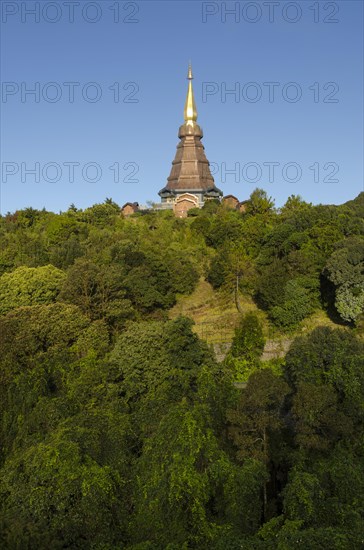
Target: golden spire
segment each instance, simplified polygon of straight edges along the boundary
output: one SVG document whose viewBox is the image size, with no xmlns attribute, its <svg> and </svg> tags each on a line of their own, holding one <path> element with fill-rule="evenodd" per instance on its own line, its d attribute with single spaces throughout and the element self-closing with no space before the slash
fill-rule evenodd
<svg viewBox="0 0 364 550">
<path fill-rule="evenodd" d="M 184 119 L 186 124 L 193 126 L 195 121 L 197 120 L 197 111 L 193 93 L 192 82 L 193 77 L 191 63 L 189 63 L 187 80 L 189 81 L 188 86 L 188 90 L 185 104 L 184 113 Z"/>
</svg>

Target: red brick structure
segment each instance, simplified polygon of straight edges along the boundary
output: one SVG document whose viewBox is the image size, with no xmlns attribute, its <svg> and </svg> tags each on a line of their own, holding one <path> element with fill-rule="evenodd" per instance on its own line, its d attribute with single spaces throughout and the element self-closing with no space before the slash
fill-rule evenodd
<svg viewBox="0 0 364 550">
<path fill-rule="evenodd" d="M 188 193 L 180 194 L 174 203 L 173 208 L 176 217 L 184 218 L 187 217 L 188 210 L 199 207 L 198 199 L 195 195 Z"/>
<path fill-rule="evenodd" d="M 238 198 L 231 194 L 229 195 L 224 196 L 222 200 L 223 204 L 229 208 L 234 209 L 238 209 L 239 202 Z"/>
<path fill-rule="evenodd" d="M 139 210 L 139 205 L 137 202 L 131 203 L 132 202 L 127 202 L 122 206 L 121 211 L 121 212 L 125 218 L 133 214 Z"/>
</svg>

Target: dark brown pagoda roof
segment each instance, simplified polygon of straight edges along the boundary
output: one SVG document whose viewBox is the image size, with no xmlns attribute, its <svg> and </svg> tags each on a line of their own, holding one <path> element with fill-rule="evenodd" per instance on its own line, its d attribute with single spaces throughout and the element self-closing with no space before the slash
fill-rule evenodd
<svg viewBox="0 0 364 550">
<path fill-rule="evenodd" d="M 177 150 L 170 174 L 167 180 L 167 185 L 158 194 L 165 193 L 166 190 L 177 192 L 205 192 L 214 188 L 219 195 L 223 194 L 215 186 L 214 180 L 210 170 L 210 166 L 205 154 L 204 146 L 201 142 L 203 135 L 202 129 L 197 123 L 197 111 L 193 95 L 192 82 L 192 71 L 190 66 L 188 76 L 189 83 L 184 114 L 185 122 L 179 129 L 179 135 L 180 141 L 177 146 Z"/>
<path fill-rule="evenodd" d="M 214 180 L 211 174 L 208 161 L 206 157 L 203 144 L 201 142 L 202 132 L 197 124 L 195 128 L 187 128 L 184 124 L 180 129 L 179 136 L 181 139 L 177 147 L 175 158 L 172 164 L 171 172 L 167 182 L 166 188 L 170 190 L 182 190 L 205 191 L 214 186 Z"/>
</svg>

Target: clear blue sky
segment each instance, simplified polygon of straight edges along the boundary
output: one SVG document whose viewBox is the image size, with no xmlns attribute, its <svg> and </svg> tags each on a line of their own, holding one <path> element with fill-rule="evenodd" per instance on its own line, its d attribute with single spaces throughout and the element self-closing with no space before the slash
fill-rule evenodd
<svg viewBox="0 0 364 550">
<path fill-rule="evenodd" d="M 263 187 L 281 206 L 290 194 L 300 194 L 306 201 L 338 204 L 353 198 L 363 190 L 363 1 L 244 2 L 154 1 L 119 2 L 115 0 L 52 2 L 45 0 L 21 2 L 2 0 L 1 66 L 2 70 L 1 213 L 29 206 L 57 211 L 65 211 L 72 202 L 82 209 L 111 196 L 119 204 L 129 201 L 157 201 L 159 190 L 166 184 L 178 139 L 178 126 L 182 124 L 188 60 L 192 60 L 196 100 L 206 153 L 213 167 L 216 186 L 245 200 L 255 187 Z M 39 91 L 38 101 L 25 91 L 33 88 Z M 28 170 L 36 167 L 38 182 Z M 35 17 L 24 10 L 39 9 Z M 223 93 L 234 87 L 237 95 Z M 224 4 L 228 10 L 237 10 L 231 14 L 224 14 Z M 96 93 L 102 94 L 99 101 L 92 101 Z M 114 181 L 118 165 L 120 182 Z M 74 86 L 74 102 L 69 100 Z M 119 102 L 114 100 L 119 86 Z"/>
</svg>

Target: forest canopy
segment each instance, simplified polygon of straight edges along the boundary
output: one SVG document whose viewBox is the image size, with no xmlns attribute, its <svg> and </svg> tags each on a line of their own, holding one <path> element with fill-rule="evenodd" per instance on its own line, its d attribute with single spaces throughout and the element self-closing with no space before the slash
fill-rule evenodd
<svg viewBox="0 0 364 550">
<path fill-rule="evenodd" d="M 262 189 L 253 192 L 243 213 L 212 201 L 186 218 L 177 220 L 171 212 L 144 211 L 125 218 L 111 199 L 82 211 L 73 206 L 61 214 L 28 208 L 0 217 L 0 545 L 4 549 L 174 550 L 192 548 L 201 549 L 348 550 L 364 548 L 364 194 L 343 205 L 312 205 L 293 195 L 280 210 Z M 237 310 L 239 319 L 225 357 L 218 359 L 212 346 L 197 335 L 192 319 L 170 313 L 182 297 L 194 293 L 201 281 L 207 281 L 221 300 L 230 301 Z M 262 356 L 270 333 L 289 339 L 290 348 L 277 359 L 263 361 Z M 304 323 L 313 318 L 320 320 L 307 331 Z M 244 311 L 244 296 L 254 305 Z"/>
</svg>

